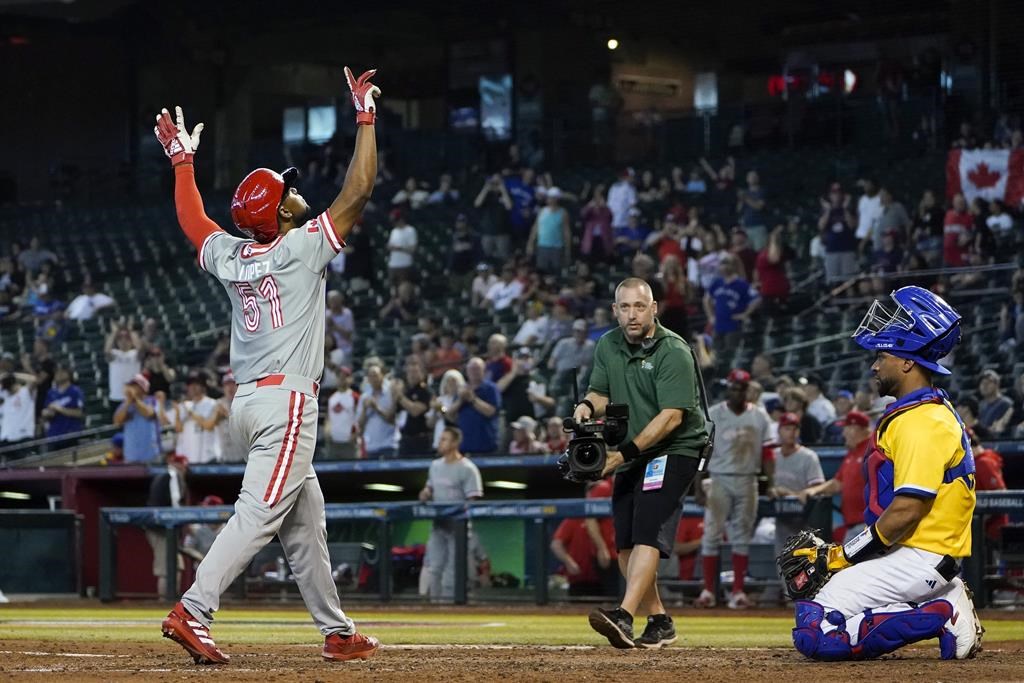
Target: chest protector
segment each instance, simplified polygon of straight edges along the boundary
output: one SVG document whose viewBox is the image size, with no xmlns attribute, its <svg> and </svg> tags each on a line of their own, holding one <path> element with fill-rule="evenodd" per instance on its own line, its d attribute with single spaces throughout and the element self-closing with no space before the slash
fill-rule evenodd
<svg viewBox="0 0 1024 683">
<path fill-rule="evenodd" d="M 863 465 L 865 480 L 865 506 L 864 520 L 867 525 L 873 525 L 892 501 L 894 494 L 894 469 L 892 459 L 878 444 L 885 431 L 894 420 L 919 406 L 927 404 L 942 404 L 952 413 L 961 428 L 961 444 L 965 455 L 960 463 L 944 471 L 943 484 L 949 484 L 961 478 L 970 489 L 974 488 L 975 463 L 966 429 L 960 417 L 953 408 L 946 393 L 933 387 L 928 387 L 910 393 L 888 406 L 884 412 L 872 436 Z"/>
</svg>

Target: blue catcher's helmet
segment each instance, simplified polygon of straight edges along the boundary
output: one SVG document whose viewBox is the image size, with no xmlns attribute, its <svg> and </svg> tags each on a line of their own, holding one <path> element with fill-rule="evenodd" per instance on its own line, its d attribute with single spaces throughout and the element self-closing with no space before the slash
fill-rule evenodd
<svg viewBox="0 0 1024 683">
<path fill-rule="evenodd" d="M 961 339 L 961 316 L 940 297 L 925 289 L 915 286 L 907 286 L 894 291 L 891 296 L 897 307 L 894 312 L 890 312 L 876 299 L 853 335 L 857 344 L 870 351 L 883 351 L 899 357 L 914 361 L 923 367 L 940 374 L 950 374 L 949 370 L 939 365 L 937 361 L 950 353 Z"/>
</svg>

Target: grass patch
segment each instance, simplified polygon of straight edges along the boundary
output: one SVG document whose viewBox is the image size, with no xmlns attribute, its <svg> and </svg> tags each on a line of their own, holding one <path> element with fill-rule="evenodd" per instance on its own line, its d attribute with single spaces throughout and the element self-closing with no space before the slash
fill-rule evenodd
<svg viewBox="0 0 1024 683">
<path fill-rule="evenodd" d="M 389 644 L 603 645 L 607 642 L 591 630 L 582 611 L 575 613 L 527 614 L 515 612 L 455 612 L 397 609 L 384 611 L 354 610 L 349 613 L 363 629 Z M 0 644 L 20 640 L 54 640 L 81 642 L 143 642 L 159 640 L 159 624 L 166 611 L 147 608 L 101 606 L 84 608 L 59 609 L 10 607 L 0 608 Z M 690 647 L 791 647 L 792 619 L 783 617 L 703 615 L 685 611 L 675 616 L 682 646 Z M 266 610 L 228 608 L 217 619 L 213 632 L 221 646 L 279 644 L 317 644 L 320 638 L 308 614 L 300 609 Z M 1024 641 L 1024 621 L 992 620 L 986 622 L 988 641 Z M 635 621 L 638 632 L 642 627 L 643 620 Z"/>
</svg>

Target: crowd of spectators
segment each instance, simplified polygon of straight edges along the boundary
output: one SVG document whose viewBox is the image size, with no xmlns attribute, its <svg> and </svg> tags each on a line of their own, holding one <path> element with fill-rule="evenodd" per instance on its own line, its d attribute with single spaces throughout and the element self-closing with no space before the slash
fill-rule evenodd
<svg viewBox="0 0 1024 683">
<path fill-rule="evenodd" d="M 941 293 L 985 284 L 973 271 L 944 274 L 934 269 L 1004 261 L 1020 237 L 1019 208 L 956 196 L 946 205 L 929 189 L 918 198 L 897 196 L 890 187 L 868 176 L 851 185 L 822 181 L 817 215 L 783 203 L 770 168 L 757 168 L 736 157 L 663 168 L 622 169 L 606 182 L 563 178 L 522 165 L 512 153 L 497 173 L 442 173 L 434 182 L 395 176 L 382 157 L 373 203 L 329 271 L 323 392 L 324 440 L 331 457 L 398 457 L 432 452 L 444 423 L 461 427 L 467 453 L 504 452 L 513 443 L 532 446 L 549 442 L 546 420 L 566 412 L 574 378 L 584 389 L 596 339 L 615 325 L 609 314 L 610 287 L 619 275 L 632 274 L 650 280 L 659 304 L 659 320 L 694 344 L 706 369 L 723 375 L 739 346 L 750 352 L 749 322 L 792 314 L 829 289 L 847 296 L 879 296 L 908 281 L 907 272 L 927 271 L 912 279 Z M 116 318 L 117 302 L 87 277 L 73 297 L 57 291 L 53 276 L 60 259 L 35 238 L 25 247 L 15 244 L 0 259 L 0 321 L 33 319 L 41 352 L 11 368 L 7 394 L 33 390 L 37 398 L 36 426 L 16 432 L 39 437 L 66 416 L 50 409 L 45 397 L 58 373 L 48 350 L 63 341 L 67 321 L 104 316 L 107 397 L 112 417 L 129 428 L 140 420 L 157 420 L 158 452 L 181 440 L 187 452 L 200 432 L 218 430 L 228 407 L 210 408 L 228 388 L 220 379 L 229 374 L 228 335 L 216 339 L 201 383 L 177 379 L 187 368 L 166 357 L 169 342 L 157 321 Z M 839 434 L 820 401 L 851 402 L 861 387 L 830 387 L 812 378 L 805 384 L 779 377 L 780 386 L 759 380 L 766 409 L 775 401 L 801 418 L 804 440 L 838 442 Z M 1024 340 L 1024 278 L 1018 270 L 999 320 L 1001 350 L 1011 358 Z M 414 329 L 394 350 L 375 357 L 355 351 L 372 324 Z M 310 162 L 307 195 L 315 201 L 329 198 L 330 172 L 344 161 L 326 150 Z M 424 229 L 436 236 L 437 220 L 450 221 L 448 237 L 441 237 L 444 278 L 427 280 L 424 269 Z M 996 433 L 1014 436 L 1024 418 L 1018 407 L 1008 412 Z M 1013 119 L 1003 120 L 998 144 L 1014 146 L 1021 136 Z M 452 301 L 465 302 L 475 313 L 467 318 L 438 314 L 438 308 Z M 507 334 L 481 336 L 479 316 L 500 318 Z M 369 315 L 350 303 L 369 291 L 380 303 Z M 190 459 L 197 463 L 231 457 L 212 445 Z M 982 145 L 966 126 L 955 144 L 967 148 Z M 1020 388 L 1009 378 L 998 387 L 1020 404 Z M 990 401 L 980 389 L 964 392 L 964 400 Z M 531 421 L 532 438 L 516 438 L 517 427 Z M 374 222 L 383 223 L 386 241 L 377 240 Z M 384 260 L 386 276 L 377 273 L 378 258 Z M 192 395 L 202 383 L 210 395 Z"/>
<path fill-rule="evenodd" d="M 571 370 L 584 384 L 593 342 L 613 325 L 607 310 L 611 268 L 648 279 L 654 287 L 662 323 L 686 337 L 701 350 L 706 367 L 722 372 L 749 329 L 748 321 L 789 315 L 830 288 L 848 297 L 880 296 L 912 280 L 942 293 L 984 283 L 984 277 L 970 271 L 944 275 L 936 269 L 1003 262 L 1018 238 L 1017 208 L 954 197 L 946 208 L 931 189 L 918 198 L 896 196 L 891 188 L 867 176 L 849 187 L 838 181 L 822 183 L 819 214 L 785 213 L 764 173 L 731 156 L 716 166 L 707 160 L 669 169 L 661 176 L 653 169 L 624 169 L 609 184 L 584 182 L 574 193 L 550 174 L 510 163 L 478 182 L 444 173 L 435 185 L 417 178 L 383 180 L 366 220 L 386 214 L 391 227 L 386 246 L 390 291 L 376 312 L 380 319 L 418 328 L 384 377 L 401 378 L 403 355 L 424 365 L 427 389 L 442 398 L 441 382 L 452 369 L 469 376 L 468 361 L 478 353 L 486 362 L 486 378 L 499 389 L 498 449 L 514 441 L 512 423 L 526 417 L 542 420 L 562 412 L 571 393 Z M 784 393 L 766 389 L 802 419 L 804 440 L 842 440 L 831 416 L 819 412 L 823 399 L 849 403 L 859 387 L 832 387 L 817 381 Z M 503 352 L 508 364 L 494 364 L 489 346 L 481 348 L 476 322 L 435 314 L 438 301 L 466 301 L 474 310 L 513 322 Z M 394 260 L 423 249 L 413 224 L 437 205 L 451 211 L 430 214 L 421 227 L 450 219 L 444 282 L 426 278 L 419 258 Z M 1024 338 L 1024 288 L 1003 309 L 1000 330 L 1008 356 Z M 478 452 L 491 452 L 492 440 L 474 444 Z M 352 368 L 367 359 L 350 357 L 345 360 Z M 527 381 L 535 390 L 524 396 Z M 407 411 L 397 410 L 399 424 Z"/>
</svg>

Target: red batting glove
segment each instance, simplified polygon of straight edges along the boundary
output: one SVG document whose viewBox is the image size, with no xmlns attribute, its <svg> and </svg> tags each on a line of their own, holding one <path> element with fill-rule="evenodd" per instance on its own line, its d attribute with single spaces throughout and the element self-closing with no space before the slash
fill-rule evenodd
<svg viewBox="0 0 1024 683">
<path fill-rule="evenodd" d="M 170 158 L 173 167 L 183 163 L 192 163 L 195 151 L 198 146 L 204 123 L 198 123 L 190 136 L 187 132 L 184 123 L 183 113 L 180 107 L 176 107 L 176 123 L 172 121 L 169 113 L 165 108 L 156 117 L 155 135 L 163 147 L 166 155 Z"/>
<path fill-rule="evenodd" d="M 354 78 L 350 69 L 346 66 L 344 70 L 348 86 L 351 92 L 354 105 L 357 113 L 356 115 L 357 125 L 371 125 L 375 124 L 376 108 L 374 98 L 381 95 L 380 89 L 368 81 L 376 74 L 376 69 L 371 69 L 363 73 L 358 79 Z"/>
</svg>

